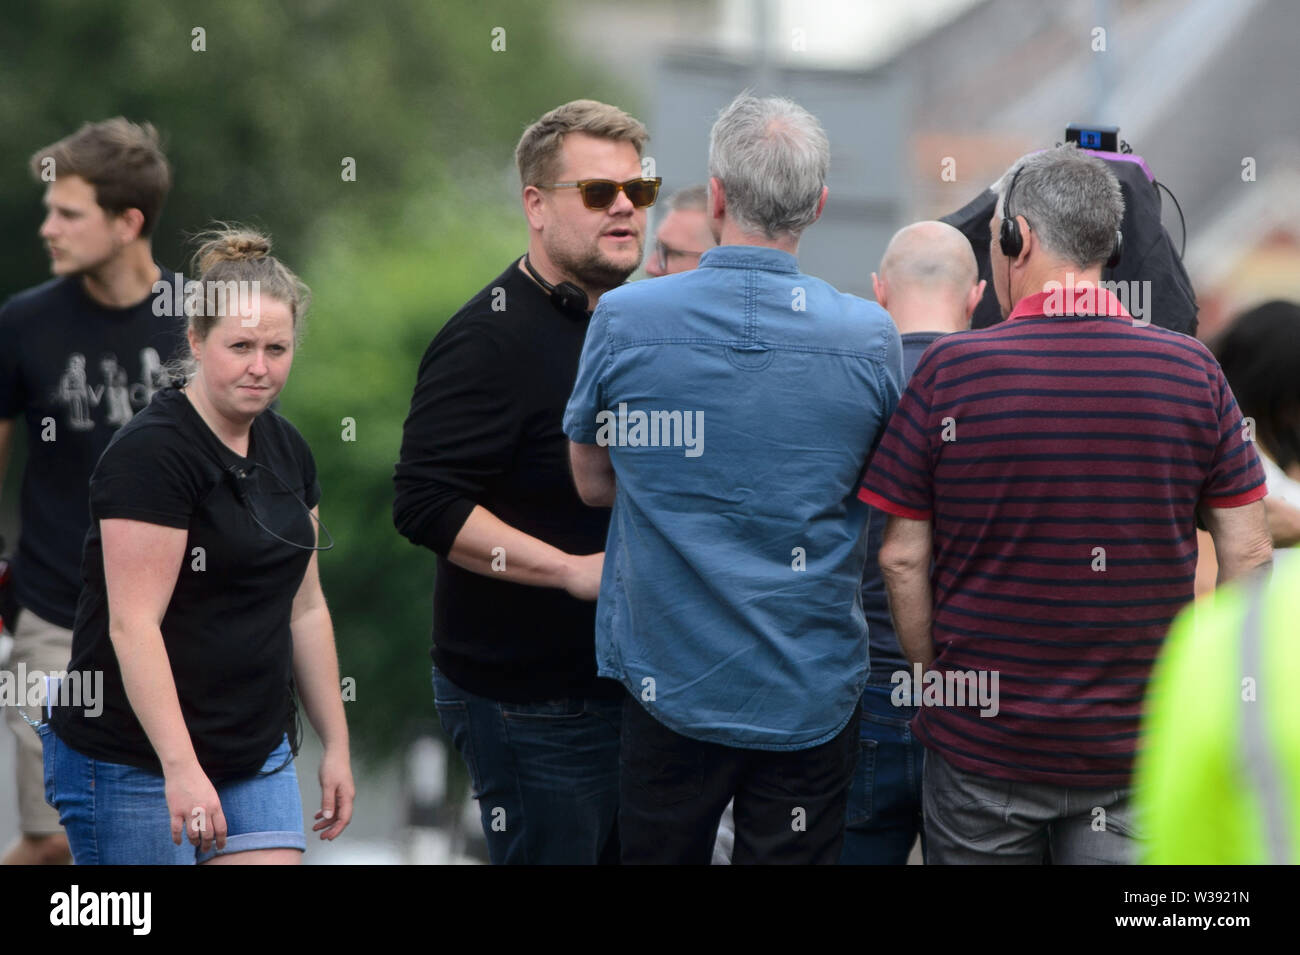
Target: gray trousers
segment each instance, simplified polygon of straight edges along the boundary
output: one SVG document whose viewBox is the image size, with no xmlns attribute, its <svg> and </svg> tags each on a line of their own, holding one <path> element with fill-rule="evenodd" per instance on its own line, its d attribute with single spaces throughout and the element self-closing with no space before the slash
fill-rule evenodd
<svg viewBox="0 0 1300 955">
<path fill-rule="evenodd" d="M 933 749 L 927 749 L 923 775 L 923 805 L 927 864 L 1130 864 L 1135 860 L 1139 831 L 1129 799 L 1130 789 L 1089 789 L 1005 780 L 982 776 L 955 768 Z"/>
</svg>

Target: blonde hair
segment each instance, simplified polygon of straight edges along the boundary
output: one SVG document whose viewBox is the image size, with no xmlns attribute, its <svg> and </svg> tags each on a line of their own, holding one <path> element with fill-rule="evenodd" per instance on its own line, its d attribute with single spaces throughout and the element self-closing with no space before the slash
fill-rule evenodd
<svg viewBox="0 0 1300 955">
<path fill-rule="evenodd" d="M 579 99 L 550 110 L 525 130 L 517 146 L 515 155 L 522 187 L 555 181 L 564 136 L 569 133 L 580 132 L 599 138 L 632 143 L 639 158 L 650 135 L 643 124 L 619 108 L 590 99 Z"/>
<path fill-rule="evenodd" d="M 202 307 L 188 310 L 187 328 L 201 341 L 205 341 L 213 328 L 229 311 L 232 297 L 227 294 L 228 289 L 254 287 L 263 295 L 285 304 L 291 312 L 295 344 L 300 342 L 304 318 L 311 301 L 311 291 L 289 268 L 271 254 L 272 242 L 268 235 L 243 227 L 221 223 L 218 227 L 195 237 L 197 247 L 191 261 L 191 268 L 202 288 Z M 174 380 L 189 381 L 197 368 L 192 353 L 169 364 L 168 371 Z"/>
</svg>

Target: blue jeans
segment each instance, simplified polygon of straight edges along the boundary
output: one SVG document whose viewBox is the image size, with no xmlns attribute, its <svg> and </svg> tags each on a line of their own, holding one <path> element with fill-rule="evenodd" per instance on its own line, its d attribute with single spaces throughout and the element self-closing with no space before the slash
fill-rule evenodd
<svg viewBox="0 0 1300 955">
<path fill-rule="evenodd" d="M 868 685 L 863 691 L 859 758 L 849 798 L 844 845 L 840 857 L 840 865 L 904 865 L 918 834 L 924 839 L 922 824 L 922 776 L 925 754 L 924 746 L 913 737 L 909 725 L 917 710 L 914 706 L 895 706 L 891 700 L 892 686 Z"/>
<path fill-rule="evenodd" d="M 37 730 L 42 738 L 47 802 L 59 812 L 59 820 L 65 828 L 76 865 L 196 865 L 222 855 L 258 849 L 306 848 L 300 796 L 293 761 L 277 772 L 269 773 L 291 756 L 287 735 L 270 755 L 260 770 L 271 774 L 248 777 L 215 785 L 228 829 L 226 847 L 218 853 L 214 846 L 203 852 L 183 834 L 179 847 L 172 842 L 170 815 L 165 796 L 164 776 L 131 766 L 91 759 L 64 743 L 46 723 Z"/>
<path fill-rule="evenodd" d="M 616 864 L 619 854 L 617 832 L 621 699 L 569 698 L 522 704 L 501 702 L 474 695 L 457 686 L 435 667 L 432 672 L 435 701 L 440 721 L 468 767 L 492 864 Z"/>
</svg>

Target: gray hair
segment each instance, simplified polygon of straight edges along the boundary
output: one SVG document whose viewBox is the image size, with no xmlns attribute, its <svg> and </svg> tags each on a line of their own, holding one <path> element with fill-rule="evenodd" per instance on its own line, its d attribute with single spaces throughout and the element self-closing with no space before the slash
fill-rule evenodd
<svg viewBox="0 0 1300 955">
<path fill-rule="evenodd" d="M 700 184 L 682 188 L 673 193 L 667 200 L 667 208 L 669 212 L 678 211 L 697 211 L 706 212 L 708 205 L 708 192 L 707 185 Z"/>
<path fill-rule="evenodd" d="M 829 168 L 829 144 L 822 126 L 812 114 L 789 99 L 777 97 L 759 98 L 743 92 L 722 111 L 710 132 L 709 173 L 724 185 L 728 214 L 745 232 L 762 233 L 769 239 L 785 234 L 798 235 L 816 219 L 818 205 Z"/>
<path fill-rule="evenodd" d="M 1102 160 L 1070 143 L 1025 157 L 1015 163 L 995 185 L 1001 215 L 1007 218 L 1006 193 L 1014 176 L 1015 183 L 1011 198 L 1011 215 L 1024 217 L 1047 251 L 1079 267 L 1086 267 L 1105 262 L 1114 249 L 1116 234 L 1123 219 L 1124 203 L 1118 179 Z"/>
</svg>

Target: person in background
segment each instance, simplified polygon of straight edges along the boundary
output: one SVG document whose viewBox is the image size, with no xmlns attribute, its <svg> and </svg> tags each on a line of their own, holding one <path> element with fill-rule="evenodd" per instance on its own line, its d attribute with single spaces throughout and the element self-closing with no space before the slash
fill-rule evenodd
<svg viewBox="0 0 1300 955">
<path fill-rule="evenodd" d="M 1265 473 L 1269 494 L 1264 503 L 1274 547 L 1292 547 L 1300 542 L 1300 385 L 1300 304 L 1277 300 L 1259 305 L 1238 317 L 1211 346 L 1235 397 L 1253 437 Z M 1207 533 L 1200 532 L 1201 559 L 1198 565 L 1198 595 L 1213 590 L 1217 567 L 1213 543 Z"/>
<path fill-rule="evenodd" d="M 516 149 L 523 209 L 529 230 L 528 250 L 468 301 L 435 336 L 421 361 L 395 473 L 394 523 L 404 537 L 437 553 L 433 629 L 433 690 L 439 719 L 468 767 L 492 863 L 591 864 L 617 861 L 618 766 L 621 689 L 597 676 L 594 652 L 595 606 L 609 512 L 580 501 L 570 478 L 561 420 L 593 306 L 605 293 L 623 283 L 641 262 L 647 209 L 656 199 L 660 180 L 641 176 L 641 154 L 648 135 L 641 123 L 615 106 L 579 99 L 550 111 L 525 130 Z"/>
<path fill-rule="evenodd" d="M 86 124 L 69 136 L 34 153 L 29 161 L 33 178 L 45 184 L 45 215 L 39 234 L 49 253 L 53 280 L 14 295 L 0 310 L 0 488 L 2 492 L 18 416 L 26 420 L 27 454 L 20 501 L 21 530 L 13 567 L 13 596 L 20 609 L 16 621 L 5 621 L 15 637 L 9 668 L 25 667 L 28 673 L 62 671 L 68 666 L 81 579 L 82 547 L 91 521 L 87 495 L 91 472 L 112 438 L 163 386 L 162 368 L 183 350 L 184 320 L 174 300 L 173 273 L 155 263 L 150 243 L 173 179 L 156 129 L 119 118 Z M 6 707 L 6 721 L 15 735 L 20 839 L 4 853 L 5 864 L 65 863 L 71 858 L 67 838 L 53 809 L 46 804 L 40 741 L 26 721 L 38 715 L 17 705 Z"/>
<path fill-rule="evenodd" d="M 867 520 L 867 559 L 862 579 L 862 604 L 868 627 L 871 672 L 863 692 L 859 758 L 849 798 L 844 847 L 840 857 L 840 864 L 904 865 L 918 836 L 923 839 L 921 781 L 925 748 L 911 733 L 909 725 L 918 707 L 894 702 L 895 673 L 910 671 L 893 628 L 878 559 L 887 514 L 873 507 Z M 900 229 L 891 240 L 871 281 L 877 302 L 886 309 L 901 334 L 905 378 L 909 379 L 927 348 L 946 335 L 967 329 L 985 288 L 970 243 L 962 233 L 946 223 L 925 220 Z"/>
<path fill-rule="evenodd" d="M 686 187 L 675 192 L 667 200 L 667 213 L 657 229 L 654 248 L 646 263 L 645 270 L 649 276 L 656 277 L 694 269 L 698 266 L 701 255 L 716 244 L 710 228 L 707 210 L 707 185 L 700 184 Z"/>
</svg>

